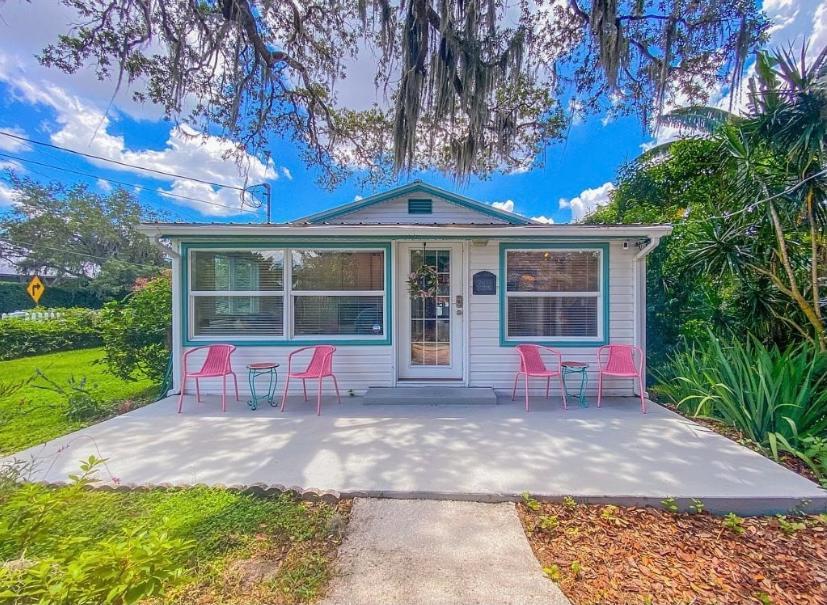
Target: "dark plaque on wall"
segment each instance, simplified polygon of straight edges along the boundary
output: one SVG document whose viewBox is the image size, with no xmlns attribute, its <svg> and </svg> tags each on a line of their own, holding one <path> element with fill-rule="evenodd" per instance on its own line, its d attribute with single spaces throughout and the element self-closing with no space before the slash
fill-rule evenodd
<svg viewBox="0 0 827 605">
<path fill-rule="evenodd" d="M 496 275 L 488 271 L 481 271 L 473 274 L 473 295 L 492 295 L 496 294 Z"/>
</svg>

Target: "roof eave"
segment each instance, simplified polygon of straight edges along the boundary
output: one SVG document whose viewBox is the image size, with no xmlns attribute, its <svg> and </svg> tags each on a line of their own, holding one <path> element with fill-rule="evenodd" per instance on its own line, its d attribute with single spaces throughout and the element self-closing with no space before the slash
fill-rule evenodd
<svg viewBox="0 0 827 605">
<path fill-rule="evenodd" d="M 397 237 L 448 237 L 480 239 L 526 237 L 552 238 L 556 237 L 611 238 L 638 238 L 663 237 L 672 232 L 672 226 L 667 224 L 655 225 L 593 225 L 571 224 L 545 225 L 534 224 L 522 225 L 304 225 L 286 224 L 274 225 L 252 224 L 200 224 L 147 223 L 139 225 L 139 231 L 150 237 L 172 238 L 191 237 L 261 236 L 272 237 L 386 237 L 390 239 Z"/>
</svg>

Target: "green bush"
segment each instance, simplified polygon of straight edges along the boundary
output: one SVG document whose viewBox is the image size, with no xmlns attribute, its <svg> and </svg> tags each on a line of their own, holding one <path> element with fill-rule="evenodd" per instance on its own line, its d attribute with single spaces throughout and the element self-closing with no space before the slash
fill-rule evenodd
<svg viewBox="0 0 827 605">
<path fill-rule="evenodd" d="M 79 307 L 96 309 L 101 307 L 104 301 L 95 293 L 88 288 L 76 287 L 55 286 L 47 285 L 39 304 L 49 308 L 64 308 Z M 32 309 L 36 306 L 34 302 L 25 291 L 26 282 L 0 282 L 0 313 L 8 313 L 20 310 L 27 310 Z"/>
<path fill-rule="evenodd" d="M 58 318 L 45 320 L 9 319 L 0 320 L 0 342 L 3 346 L 0 350 L 0 360 L 4 360 L 65 350 L 94 347 L 101 345 L 101 337 L 98 327 L 98 312 L 83 308 L 72 308 L 70 309 L 53 309 L 60 314 Z"/>
<path fill-rule="evenodd" d="M 114 375 L 126 379 L 144 376 L 158 382 L 163 379 L 169 358 L 169 336 L 172 318 L 171 276 L 167 273 L 159 277 L 148 281 L 120 302 L 107 302 L 100 314 L 100 324 L 107 364 Z"/>
<path fill-rule="evenodd" d="M 819 473 L 823 460 L 807 459 L 802 453 L 809 451 L 820 457 L 825 451 L 816 447 L 827 434 L 827 357 L 806 342 L 783 349 L 773 346 L 767 347 L 751 336 L 745 343 L 735 340 L 723 341 L 711 336 L 672 355 L 666 365 L 657 375 L 659 382 L 655 390 L 677 405 L 679 409 L 691 416 L 706 417 L 720 421 L 738 430 L 742 435 L 777 457 L 780 449 L 799 456 Z"/>
<path fill-rule="evenodd" d="M 139 524 L 121 529 L 120 533 L 100 539 L 87 535 L 75 535 L 45 556 L 38 552 L 61 523 L 63 508 L 80 502 L 88 485 L 93 483 L 96 470 L 105 461 L 91 457 L 81 465 L 81 473 L 72 477 L 70 485 L 64 489 L 52 490 L 30 483 L 4 482 L 0 488 L 0 504 L 5 512 L 0 524 L 0 539 L 3 555 L 9 559 L 0 568 L 0 601 L 17 604 L 96 605 L 107 603 L 124 605 L 136 603 L 150 597 L 157 597 L 183 577 L 186 554 L 194 545 L 194 541 L 171 537 L 164 529 L 143 527 Z"/>
<path fill-rule="evenodd" d="M 104 417 L 112 413 L 115 407 L 112 402 L 104 401 L 100 395 L 87 385 L 86 376 L 77 379 L 73 376 L 69 377 L 65 386 L 59 384 L 50 378 L 39 369 L 36 369 L 36 375 L 42 383 L 34 385 L 35 387 L 55 393 L 66 401 L 66 407 L 64 415 L 69 422 L 87 423 Z"/>
</svg>

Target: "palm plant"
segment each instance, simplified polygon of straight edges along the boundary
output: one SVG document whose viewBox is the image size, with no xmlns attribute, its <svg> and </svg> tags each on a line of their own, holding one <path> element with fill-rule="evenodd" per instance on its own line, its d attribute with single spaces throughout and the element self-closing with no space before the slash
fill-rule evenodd
<svg viewBox="0 0 827 605">
<path fill-rule="evenodd" d="M 827 225 L 827 153 L 827 47 L 811 63 L 806 59 L 806 45 L 797 57 L 790 50 L 758 53 L 755 66 L 756 75 L 749 81 L 749 102 L 746 116 L 724 123 L 713 135 L 720 145 L 729 185 L 722 195 L 723 206 L 732 209 L 720 217 L 709 219 L 708 237 L 699 239 L 690 253 L 690 262 L 702 271 L 723 271 L 766 278 L 797 310 L 795 316 L 779 313 L 778 317 L 824 351 L 827 347 L 821 296 L 825 229 Z"/>
<path fill-rule="evenodd" d="M 658 120 L 658 127 L 672 127 L 693 137 L 710 138 L 723 126 L 728 123 L 738 122 L 739 118 L 736 114 L 713 106 L 689 106 L 677 108 L 661 116 Z M 637 162 L 644 163 L 657 162 L 669 156 L 675 141 L 671 140 L 658 144 L 648 149 L 637 158 Z"/>
</svg>

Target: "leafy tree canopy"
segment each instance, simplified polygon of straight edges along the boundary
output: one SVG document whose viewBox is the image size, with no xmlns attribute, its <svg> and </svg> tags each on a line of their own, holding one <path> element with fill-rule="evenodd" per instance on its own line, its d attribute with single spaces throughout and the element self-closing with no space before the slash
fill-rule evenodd
<svg viewBox="0 0 827 605">
<path fill-rule="evenodd" d="M 79 278 L 90 283 L 91 287 L 103 296 L 118 295 L 129 289 L 137 277 L 157 274 L 164 264 L 163 253 L 137 231 L 138 222 L 154 218 L 144 211 L 134 197 L 121 188 L 105 196 L 92 193 L 83 185 L 67 187 L 58 183 L 44 184 L 11 174 L 11 182 L 17 193 L 16 203 L 0 220 L 0 256 L 13 264 L 24 274 L 43 273 L 54 275 L 59 282 L 67 278 Z"/>
<path fill-rule="evenodd" d="M 146 81 L 135 97 L 162 105 L 169 116 L 203 130 L 216 125 L 242 149 L 265 156 L 270 133 L 291 137 L 302 145 L 307 163 L 321 168 L 326 184 L 333 185 L 352 168 L 364 169 L 373 178 L 421 167 L 435 167 L 460 178 L 525 168 L 534 163 L 543 147 L 564 133 L 567 102 L 590 112 L 610 106 L 617 113 L 637 113 L 648 126 L 651 110 L 659 111 L 669 95 L 678 94 L 692 102 L 703 102 L 715 85 L 727 81 L 736 89 L 746 55 L 760 41 L 768 23 L 751 0 L 541 0 L 508 2 L 501 0 L 309 0 L 305 2 L 265 0 L 63 0 L 78 13 L 78 24 L 42 52 L 41 62 L 72 73 L 85 64 L 93 64 L 101 78 Z M 336 88 L 356 58 L 375 59 L 376 84 L 384 101 L 365 111 L 338 105 Z"/>
</svg>

